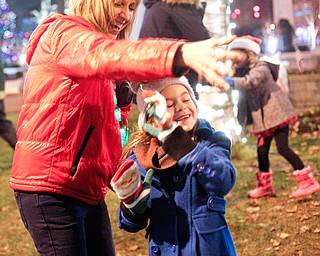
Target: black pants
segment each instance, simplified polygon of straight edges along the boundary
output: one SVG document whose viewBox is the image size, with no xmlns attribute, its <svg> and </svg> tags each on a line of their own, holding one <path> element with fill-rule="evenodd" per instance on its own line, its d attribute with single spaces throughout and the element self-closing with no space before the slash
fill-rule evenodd
<svg viewBox="0 0 320 256">
<path fill-rule="evenodd" d="M 13 125 L 11 121 L 7 119 L 4 107 L 4 101 L 2 98 L 0 101 L 0 136 L 6 141 L 7 141 L 12 148 L 15 148 L 16 140 L 16 130 Z"/>
<path fill-rule="evenodd" d="M 14 193 L 23 223 L 29 232 L 40 255 L 53 256 L 115 256 L 115 252 L 110 221 L 107 207 L 104 201 L 97 205 L 92 206 L 73 198 L 57 194 L 49 193 L 15 191 Z"/>
<path fill-rule="evenodd" d="M 283 128 L 275 130 L 274 134 L 272 136 L 268 137 L 264 137 L 264 144 L 258 147 L 257 151 L 258 155 L 259 170 L 263 172 L 269 172 L 270 165 L 269 160 L 269 155 L 270 147 L 273 137 L 275 138 L 278 153 L 282 156 L 291 164 L 294 169 L 295 170 L 299 170 L 304 168 L 304 164 L 303 163 L 297 154 L 296 155 L 290 147 L 289 149 L 288 142 L 289 130 L 289 126 L 286 126 Z M 260 137 L 258 140 L 258 146 L 261 139 Z"/>
</svg>

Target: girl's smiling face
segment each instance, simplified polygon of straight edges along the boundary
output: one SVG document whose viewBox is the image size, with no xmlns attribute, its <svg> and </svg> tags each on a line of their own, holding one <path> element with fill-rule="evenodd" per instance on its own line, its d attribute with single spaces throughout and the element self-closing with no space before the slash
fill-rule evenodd
<svg viewBox="0 0 320 256">
<path fill-rule="evenodd" d="M 165 98 L 167 103 L 167 109 L 171 116 L 173 116 L 173 120 L 177 122 L 179 126 L 181 126 L 184 130 L 188 132 L 192 130 L 195 126 L 197 122 L 197 110 L 196 106 L 189 93 L 186 87 L 180 84 L 175 84 L 168 86 L 160 92 Z"/>
</svg>

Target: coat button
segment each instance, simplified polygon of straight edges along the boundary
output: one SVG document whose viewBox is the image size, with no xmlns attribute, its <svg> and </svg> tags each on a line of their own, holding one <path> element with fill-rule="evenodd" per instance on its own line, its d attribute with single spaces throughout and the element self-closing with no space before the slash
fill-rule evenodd
<svg viewBox="0 0 320 256">
<path fill-rule="evenodd" d="M 160 254 L 160 250 L 158 246 L 153 245 L 151 248 L 152 253 L 156 255 Z"/>
<path fill-rule="evenodd" d="M 173 176 L 173 181 L 174 183 L 178 183 L 179 181 L 179 177 L 177 176 Z"/>
<path fill-rule="evenodd" d="M 199 163 L 198 165 L 197 163 L 197 168 L 199 172 L 202 172 L 205 168 L 205 167 L 204 163 Z"/>
<path fill-rule="evenodd" d="M 213 198 L 210 197 L 208 201 L 209 206 L 213 207 L 214 206 L 214 202 Z"/>
</svg>

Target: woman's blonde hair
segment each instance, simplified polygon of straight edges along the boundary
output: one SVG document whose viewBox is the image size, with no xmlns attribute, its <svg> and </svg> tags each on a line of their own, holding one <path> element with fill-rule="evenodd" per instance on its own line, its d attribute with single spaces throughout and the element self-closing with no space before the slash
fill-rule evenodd
<svg viewBox="0 0 320 256">
<path fill-rule="evenodd" d="M 114 15 L 113 10 L 114 1 L 118 1 L 116 0 L 69 0 L 69 10 L 72 15 L 81 16 L 83 17 L 96 27 L 98 30 L 104 33 L 108 33 L 108 25 L 112 23 L 115 19 Z M 118 39 L 128 38 L 132 30 L 140 0 L 135 0 L 135 7 L 134 14 L 132 19 L 126 27 L 121 31 L 117 37 Z M 118 0 L 120 1 L 126 1 L 124 0 Z"/>
</svg>

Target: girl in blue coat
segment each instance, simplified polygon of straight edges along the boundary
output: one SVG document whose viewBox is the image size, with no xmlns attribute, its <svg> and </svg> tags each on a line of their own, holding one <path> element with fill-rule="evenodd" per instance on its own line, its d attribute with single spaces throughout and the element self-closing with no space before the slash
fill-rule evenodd
<svg viewBox="0 0 320 256">
<path fill-rule="evenodd" d="M 208 122 L 198 118 L 197 104 L 191 87 L 186 78 L 168 78 L 131 87 L 137 94 L 137 104 L 141 113 L 139 117 L 139 125 L 141 129 L 132 134 L 128 145 L 124 152 L 125 161 L 119 168 L 111 183 L 115 192 L 122 201 L 119 208 L 118 223 L 119 227 L 129 232 L 137 232 L 145 228 L 149 239 L 149 255 L 175 255 L 179 256 L 202 255 L 212 256 L 221 255 L 236 255 L 234 244 L 224 215 L 226 211 L 226 201 L 223 197 L 229 193 L 235 183 L 236 177 L 236 171 L 230 159 L 230 151 L 231 143 L 224 133 L 214 130 Z"/>
</svg>

